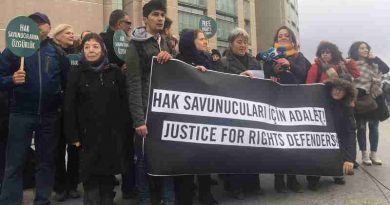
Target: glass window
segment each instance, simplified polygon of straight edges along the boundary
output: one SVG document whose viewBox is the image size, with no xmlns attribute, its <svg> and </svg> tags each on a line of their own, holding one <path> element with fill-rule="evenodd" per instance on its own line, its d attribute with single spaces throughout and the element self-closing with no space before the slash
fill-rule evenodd
<svg viewBox="0 0 390 205">
<path fill-rule="evenodd" d="M 245 29 L 249 36 L 249 44 L 251 44 L 251 26 L 250 21 L 245 20 Z"/>
<path fill-rule="evenodd" d="M 235 0 L 217 0 L 216 3 L 216 10 L 225 13 L 230 14 L 234 16 L 238 15 L 237 14 L 236 10 L 237 6 L 236 2 L 238 2 Z"/>
<path fill-rule="evenodd" d="M 217 15 L 217 39 L 220 40 L 227 41 L 228 39 L 229 34 L 237 25 L 236 19 L 233 19 L 235 18 L 225 16 Z"/>
<path fill-rule="evenodd" d="M 224 51 L 228 49 L 229 47 L 229 43 L 224 41 L 218 41 L 217 44 L 218 42 L 217 48 L 218 50 L 221 54 L 222 55 Z"/>
<path fill-rule="evenodd" d="M 183 6 L 179 6 L 178 9 L 178 16 L 179 20 L 177 21 L 179 22 L 178 26 L 179 28 L 179 32 L 180 32 L 184 29 L 197 29 L 199 28 L 199 24 L 200 18 L 204 15 L 204 11 L 202 10 L 192 8 Z"/>
<path fill-rule="evenodd" d="M 121 9 L 122 11 L 123 7 L 123 0 L 112 0 L 112 10 Z"/>
<path fill-rule="evenodd" d="M 207 7 L 207 0 L 180 0 L 177 2 L 181 3 L 193 5 L 199 7 Z"/>
</svg>

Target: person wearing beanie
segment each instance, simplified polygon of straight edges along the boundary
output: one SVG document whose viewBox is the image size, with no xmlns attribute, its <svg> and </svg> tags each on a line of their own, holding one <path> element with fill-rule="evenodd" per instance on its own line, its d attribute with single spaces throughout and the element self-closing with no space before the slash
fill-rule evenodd
<svg viewBox="0 0 390 205">
<path fill-rule="evenodd" d="M 40 38 L 42 41 L 47 39 L 51 29 L 51 23 L 49 19 L 46 14 L 40 13 L 41 12 L 36 12 L 32 14 L 27 17 L 31 18 L 38 26 L 40 34 Z"/>
<path fill-rule="evenodd" d="M 162 2 L 153 0 L 145 4 L 143 8 L 143 20 L 146 26 L 137 28 L 133 31 L 130 43 L 126 53 L 126 64 L 129 65 L 126 75 L 127 79 L 127 87 L 130 111 L 136 133 L 135 138 L 135 154 L 137 158 L 136 164 L 137 178 L 136 182 L 139 193 L 139 205 L 151 205 L 151 195 L 149 183 L 149 177 L 146 173 L 145 161 L 148 156 L 142 152 L 142 144 L 143 138 L 148 137 L 148 128 L 145 121 L 149 90 L 149 78 L 151 70 L 151 64 L 153 56 L 157 56 L 157 63 L 164 63 L 172 58 L 169 47 L 165 38 L 161 34 L 164 25 L 166 8 Z M 152 180 L 161 180 L 161 201 L 166 205 L 171 205 L 175 204 L 173 177 L 153 177 Z"/>
<path fill-rule="evenodd" d="M 28 149 L 31 145 L 32 137 L 34 132 L 35 149 L 38 158 L 35 176 L 36 182 L 36 186 L 34 204 L 50 204 L 50 198 L 54 182 L 55 168 L 55 159 L 57 148 L 57 144 L 59 137 L 60 111 L 62 107 L 63 90 L 65 83 L 65 78 L 69 66 L 69 62 L 64 55 L 61 54 L 48 36 L 50 29 L 50 20 L 45 14 L 37 12 L 29 16 L 38 26 L 40 33 L 40 49 L 31 56 L 24 58 L 25 69 L 20 71 L 20 58 L 14 55 L 9 49 L 5 49 L 0 57 L 0 90 L 5 90 L 13 94 L 9 96 L 9 130 L 6 155 L 6 169 L 0 197 L 0 204 L 8 205 L 22 204 L 23 198 L 23 173 L 24 163 L 28 153 Z"/>
<path fill-rule="evenodd" d="M 103 41 L 99 35 L 95 33 L 91 33 L 86 35 L 82 42 L 82 59 L 75 69 L 71 69 L 69 74 L 64 103 L 65 115 L 64 124 L 66 137 L 69 143 L 77 147 L 80 153 L 80 176 L 84 189 L 84 205 L 114 205 L 113 200 L 115 195 L 113 179 L 114 175 L 127 172 L 128 166 L 128 153 L 131 148 L 127 143 L 129 137 L 127 134 L 128 123 L 125 79 L 119 67 L 114 64 L 109 63 L 106 50 Z"/>
</svg>

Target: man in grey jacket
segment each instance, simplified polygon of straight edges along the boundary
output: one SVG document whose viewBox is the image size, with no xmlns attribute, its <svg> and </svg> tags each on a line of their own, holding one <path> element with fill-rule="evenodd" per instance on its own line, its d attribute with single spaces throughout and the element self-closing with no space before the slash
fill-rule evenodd
<svg viewBox="0 0 390 205">
<path fill-rule="evenodd" d="M 148 179 L 146 172 L 144 157 L 146 157 L 142 151 L 139 141 L 144 139 L 148 134 L 148 129 L 145 123 L 145 118 L 148 100 L 149 84 L 149 80 L 151 69 L 152 56 L 157 56 L 157 63 L 164 63 L 172 58 L 167 42 L 160 34 L 163 28 L 165 19 L 166 7 L 159 1 L 152 0 L 143 6 L 143 19 L 146 27 L 140 27 L 134 30 L 132 34 L 132 39 L 126 55 L 126 64 L 128 65 L 127 78 L 127 87 L 129 98 L 129 105 L 136 133 L 136 141 L 135 154 L 137 158 L 136 166 L 137 172 L 137 186 L 139 190 L 139 205 L 151 205 L 151 200 Z M 174 192 L 173 181 L 171 177 L 162 177 L 162 202 L 166 205 L 174 205 Z"/>
</svg>

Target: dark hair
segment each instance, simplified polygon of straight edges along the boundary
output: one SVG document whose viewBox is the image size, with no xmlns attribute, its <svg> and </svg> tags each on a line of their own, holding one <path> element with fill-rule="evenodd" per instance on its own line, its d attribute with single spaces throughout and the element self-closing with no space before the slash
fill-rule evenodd
<svg viewBox="0 0 390 205">
<path fill-rule="evenodd" d="M 368 43 L 367 43 L 363 41 L 356 41 L 358 42 L 354 42 L 351 46 L 348 53 L 349 57 L 350 58 L 354 60 L 359 60 L 359 55 L 358 51 L 360 46 L 363 44 L 365 44 L 367 46 L 369 53 L 371 50 L 371 48 Z"/>
<path fill-rule="evenodd" d="M 152 12 L 156 10 L 160 10 L 164 12 L 165 14 L 166 12 L 166 7 L 161 1 L 157 0 L 152 0 L 150 1 L 143 6 L 143 17 L 148 17 L 148 15 Z"/>
<path fill-rule="evenodd" d="M 221 59 L 221 55 L 220 52 L 216 49 L 212 49 L 211 51 L 211 55 L 218 55 Z"/>
<path fill-rule="evenodd" d="M 332 55 L 332 59 L 331 63 L 333 64 L 337 64 L 341 61 L 343 60 L 341 51 L 340 51 L 336 45 L 330 42 L 326 41 L 321 41 L 318 47 L 317 46 L 316 57 L 321 58 L 321 54 L 325 51 L 329 51 Z"/>
<path fill-rule="evenodd" d="M 122 10 L 117 9 L 117 10 L 112 11 L 109 18 L 109 26 L 114 27 L 118 22 L 119 21 L 123 19 L 127 14 L 127 13 Z"/>
<path fill-rule="evenodd" d="M 292 43 L 293 43 L 295 48 L 297 48 L 298 44 L 297 46 L 297 41 L 296 37 L 294 33 L 289 27 L 285 26 L 280 26 L 282 27 L 278 28 L 274 36 L 274 42 L 275 44 L 278 40 L 278 35 L 280 31 L 280 30 L 285 29 L 287 30 L 289 34 L 289 38 Z"/>
<path fill-rule="evenodd" d="M 103 40 L 100 35 L 99 35 L 95 33 L 90 33 L 86 35 L 85 36 L 82 41 L 81 44 L 81 48 L 83 48 L 86 42 L 92 39 L 96 41 L 101 45 L 103 51 L 104 49 L 105 51 L 105 45 Z"/>
<path fill-rule="evenodd" d="M 169 29 L 171 26 L 173 22 L 170 18 L 166 17 L 165 16 L 165 20 L 163 29 L 165 32 L 165 29 Z"/>
</svg>

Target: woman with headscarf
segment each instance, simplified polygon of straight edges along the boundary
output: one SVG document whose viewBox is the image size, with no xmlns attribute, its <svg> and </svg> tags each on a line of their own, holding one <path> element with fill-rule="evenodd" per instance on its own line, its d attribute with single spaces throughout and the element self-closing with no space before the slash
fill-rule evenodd
<svg viewBox="0 0 390 205">
<path fill-rule="evenodd" d="M 207 40 L 204 34 L 201 30 L 187 30 L 181 33 L 179 44 L 179 53 L 176 58 L 196 67 L 200 71 L 204 72 L 208 70 L 213 70 L 211 59 L 206 53 L 207 51 Z M 193 204 L 193 196 L 194 178 L 193 174 L 188 176 L 184 176 L 176 177 L 175 181 L 177 193 L 176 196 L 178 205 L 189 205 Z M 211 175 L 198 175 L 199 195 L 199 200 L 202 204 L 209 205 L 214 205 L 219 204 L 214 198 L 211 192 Z"/>
<path fill-rule="evenodd" d="M 124 173 L 128 163 L 127 154 L 130 147 L 125 143 L 127 140 L 126 130 L 128 125 L 126 100 L 127 96 L 126 91 L 124 77 L 119 67 L 108 63 L 107 53 L 102 39 L 98 34 L 92 33 L 85 36 L 82 42 L 82 59 L 76 69 L 70 69 L 65 97 L 65 134 L 69 142 L 80 150 L 80 175 L 84 190 L 84 205 L 113 205 L 114 190 L 113 177 L 115 174 Z"/>
</svg>

